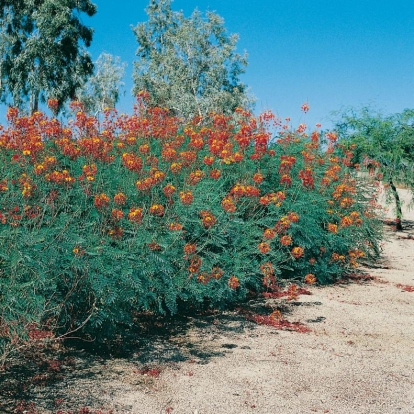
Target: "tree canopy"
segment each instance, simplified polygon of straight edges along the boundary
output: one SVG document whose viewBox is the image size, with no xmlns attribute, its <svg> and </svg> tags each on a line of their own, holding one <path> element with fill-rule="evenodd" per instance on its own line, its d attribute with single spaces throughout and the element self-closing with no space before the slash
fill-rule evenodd
<svg viewBox="0 0 414 414">
<path fill-rule="evenodd" d="M 414 196 L 414 110 L 406 110 L 401 113 L 388 116 L 384 116 L 378 113 L 374 113 L 366 107 L 360 111 L 350 110 L 342 115 L 336 126 L 340 139 L 355 147 L 355 161 L 371 169 L 376 169 L 379 173 L 382 180 L 390 192 L 395 201 L 397 228 L 402 229 L 401 221 L 402 217 L 401 205 L 396 185 L 402 185 L 411 190 Z"/>
<path fill-rule="evenodd" d="M 188 19 L 182 13 L 171 10 L 171 0 L 151 0 L 147 9 L 148 21 L 140 24 L 133 28 L 139 46 L 137 52 L 138 60 L 135 64 L 134 79 L 134 93 L 144 90 L 150 93 L 150 104 L 166 107 L 175 114 L 187 118 L 206 115 L 210 112 L 231 112 L 237 107 L 251 104 L 244 85 L 240 82 L 239 77 L 244 72 L 247 65 L 247 54 L 241 55 L 236 52 L 237 35 L 228 35 L 224 26 L 224 21 L 217 13 L 209 12 L 204 15 L 196 9 Z"/>
<path fill-rule="evenodd" d="M 0 0 L 0 79 L 1 83 L 0 96 L 2 101 L 23 108 L 28 104 L 30 112 L 35 112 L 38 108 L 39 103 L 51 98 L 57 99 L 60 108 L 69 99 L 73 98 L 77 89 L 93 71 L 93 65 L 90 57 L 85 48 L 91 45 L 93 30 L 82 23 L 81 18 L 81 13 L 85 13 L 89 16 L 96 14 L 96 6 L 89 0 Z"/>
<path fill-rule="evenodd" d="M 107 53 L 101 53 L 95 64 L 95 69 L 93 74 L 78 92 L 78 98 L 82 103 L 88 112 L 97 114 L 107 108 L 114 108 L 119 99 L 123 89 L 124 84 L 123 79 L 126 64 L 121 62 L 120 58 Z"/>
</svg>

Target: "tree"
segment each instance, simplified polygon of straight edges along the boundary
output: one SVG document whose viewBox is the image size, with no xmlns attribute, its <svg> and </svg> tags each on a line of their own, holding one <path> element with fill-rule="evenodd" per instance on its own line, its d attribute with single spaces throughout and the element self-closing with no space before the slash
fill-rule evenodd
<svg viewBox="0 0 414 414">
<path fill-rule="evenodd" d="M 78 97 L 88 112 L 95 114 L 101 112 L 106 108 L 114 108 L 119 99 L 124 83 L 122 79 L 124 75 L 126 64 L 121 62 L 119 57 L 115 57 L 107 53 L 102 53 L 95 63 L 95 70 L 93 74 L 78 92 Z"/>
<path fill-rule="evenodd" d="M 60 109 L 65 101 L 74 97 L 76 90 L 93 71 L 93 65 L 89 55 L 83 46 L 89 47 L 92 40 L 93 30 L 82 24 L 79 13 L 86 13 L 89 17 L 96 13 L 96 6 L 88 0 L 0 0 L 0 78 L 1 83 L 0 94 L 2 102 L 9 102 L 14 106 L 22 108 L 29 102 L 29 109 L 31 113 L 38 111 L 39 101 L 43 102 L 50 98 L 58 99 Z"/>
<path fill-rule="evenodd" d="M 367 107 L 359 112 L 350 111 L 342 115 L 336 126 L 340 139 L 355 147 L 355 160 L 371 169 L 377 169 L 383 181 L 390 192 L 395 204 L 397 230 L 402 230 L 402 214 L 401 203 L 396 185 L 401 185 L 410 189 L 414 198 L 414 110 L 406 110 L 401 113 L 385 117 L 380 114 L 373 114 Z"/>
<path fill-rule="evenodd" d="M 205 115 L 212 111 L 229 113 L 239 106 L 251 106 L 252 100 L 246 95 L 246 87 L 240 82 L 239 77 L 245 70 L 247 63 L 247 54 L 241 55 L 235 52 L 238 35 L 227 35 L 223 18 L 212 12 L 207 12 L 205 17 L 196 9 L 188 19 L 182 13 L 171 10 L 171 0 L 151 0 L 147 9 L 148 21 L 133 28 L 139 47 L 136 53 L 139 59 L 135 64 L 134 79 L 134 93 L 143 90 L 150 92 L 150 104 L 169 108 L 174 114 L 188 118 Z"/>
</svg>

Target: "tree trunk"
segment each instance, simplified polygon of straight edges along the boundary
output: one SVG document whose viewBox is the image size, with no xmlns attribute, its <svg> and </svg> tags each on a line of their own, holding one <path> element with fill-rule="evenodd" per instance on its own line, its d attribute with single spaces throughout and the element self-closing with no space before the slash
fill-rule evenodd
<svg viewBox="0 0 414 414">
<path fill-rule="evenodd" d="M 395 202 L 396 212 L 396 229 L 397 231 L 401 231 L 403 230 L 402 223 L 402 212 L 401 201 L 399 197 L 399 195 L 395 186 L 392 179 L 390 179 L 389 182 L 394 198 Z"/>
<path fill-rule="evenodd" d="M 38 111 L 39 103 L 39 93 L 35 92 L 33 93 L 32 94 L 30 100 L 30 111 L 31 115 Z"/>
</svg>

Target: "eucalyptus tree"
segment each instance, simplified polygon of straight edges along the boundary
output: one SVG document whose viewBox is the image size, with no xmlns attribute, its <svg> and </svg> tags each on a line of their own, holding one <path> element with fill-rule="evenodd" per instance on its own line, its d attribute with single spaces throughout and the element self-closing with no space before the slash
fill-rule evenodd
<svg viewBox="0 0 414 414">
<path fill-rule="evenodd" d="M 188 118 L 195 116 L 204 116 L 212 111 L 230 113 L 237 107 L 251 105 L 252 101 L 246 93 L 246 88 L 239 78 L 247 66 L 247 52 L 242 55 L 236 52 L 237 34 L 228 35 L 224 25 L 224 20 L 216 13 L 208 12 L 204 15 L 196 9 L 188 19 L 182 12 L 172 11 L 170 0 L 151 0 L 147 8 L 148 21 L 139 24 L 133 28 L 139 46 L 136 53 L 138 59 L 135 63 L 134 74 L 134 93 L 144 90 L 150 93 L 150 104 L 169 108 L 176 115 Z"/>
<path fill-rule="evenodd" d="M 402 230 L 402 208 L 397 186 L 401 185 L 409 189 L 414 197 L 414 110 L 406 110 L 400 113 L 385 117 L 380 114 L 372 113 L 367 107 L 358 112 L 352 110 L 342 115 L 341 119 L 337 121 L 336 128 L 340 138 L 343 142 L 353 146 L 355 161 L 372 169 L 377 169 L 395 204 L 397 230 Z"/>
<path fill-rule="evenodd" d="M 94 73 L 90 76 L 88 80 L 79 90 L 77 94 L 79 99 L 82 103 L 88 112 L 97 114 L 107 108 L 115 108 L 118 101 L 124 90 L 124 85 L 123 79 L 125 71 L 126 63 L 121 62 L 120 58 L 107 53 L 101 53 L 94 65 Z"/>
<path fill-rule="evenodd" d="M 57 99 L 60 107 L 69 99 L 73 98 L 77 89 L 93 71 L 93 63 L 85 48 L 91 45 L 93 30 L 82 23 L 82 13 L 92 17 L 96 12 L 96 6 L 89 0 L 0 0 L 0 97 L 2 101 L 23 108 L 28 106 L 31 113 L 38 111 L 39 103 L 51 98 Z"/>
</svg>

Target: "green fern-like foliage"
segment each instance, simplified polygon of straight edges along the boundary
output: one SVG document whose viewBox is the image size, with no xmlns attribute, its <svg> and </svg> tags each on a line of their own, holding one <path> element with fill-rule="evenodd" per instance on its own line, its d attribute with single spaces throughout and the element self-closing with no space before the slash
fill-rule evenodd
<svg viewBox="0 0 414 414">
<path fill-rule="evenodd" d="M 232 118 L 220 115 L 184 124 L 160 108 L 146 108 L 145 102 L 138 102 L 133 115 L 127 116 L 108 111 L 102 124 L 74 104 L 74 120 L 67 126 L 36 112 L 32 117 L 20 117 L 13 109 L 8 113 L 10 124 L 0 136 L 0 253 L 0 324 L 3 343 L 10 342 L 11 329 L 23 337 L 29 323 L 49 323 L 53 330 L 62 334 L 75 331 L 97 337 L 103 330 L 111 336 L 132 323 L 135 312 L 146 311 L 177 313 L 179 304 L 223 306 L 244 298 L 248 291 L 274 290 L 278 281 L 330 283 L 355 270 L 360 258 L 378 252 L 379 226 L 365 188 L 350 168 L 352 155 L 336 144 L 334 134 L 324 136 L 316 130 L 310 137 L 303 130 L 289 131 L 283 127 L 271 134 L 268 125 L 272 119 L 268 113 L 257 119 L 239 109 Z"/>
</svg>

